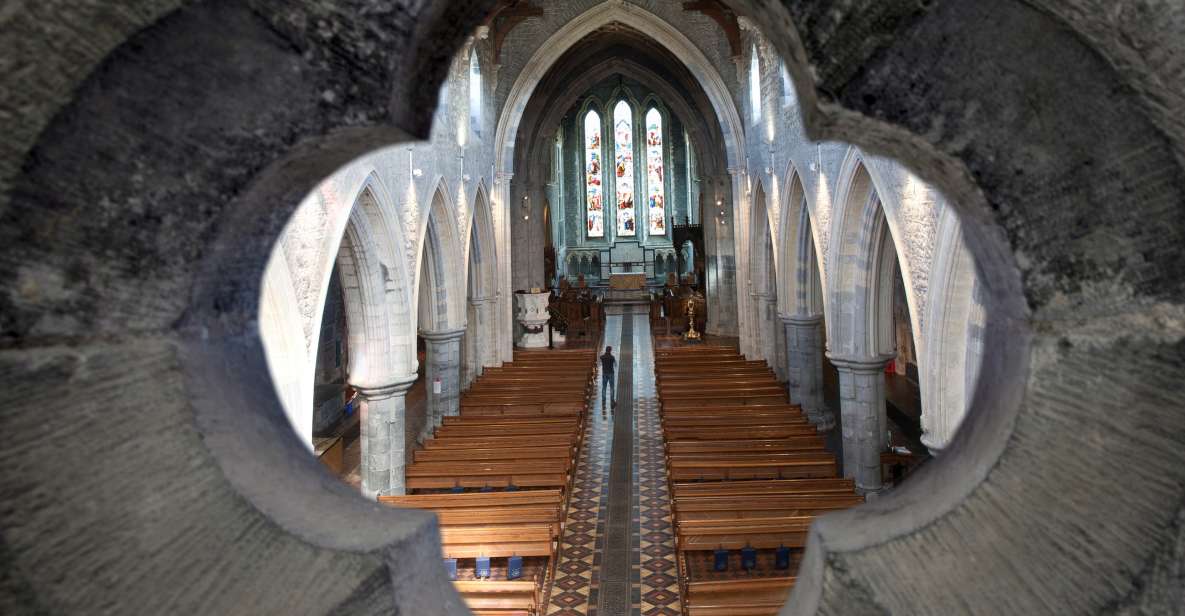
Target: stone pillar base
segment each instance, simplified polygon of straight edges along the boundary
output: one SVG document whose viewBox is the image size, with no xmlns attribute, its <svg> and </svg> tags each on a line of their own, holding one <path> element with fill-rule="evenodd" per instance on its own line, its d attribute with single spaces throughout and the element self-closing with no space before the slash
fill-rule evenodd
<svg viewBox="0 0 1185 616">
<path fill-rule="evenodd" d="M 885 432 L 886 428 L 884 382 L 884 369 L 889 357 L 832 357 L 831 361 L 839 371 L 844 465 L 844 475 L 855 480 L 857 490 L 862 494 L 872 494 L 882 491 L 880 454 L 885 448 Z"/>
<path fill-rule="evenodd" d="M 389 383 L 375 385 L 351 383 L 360 395 L 361 463 L 362 495 L 374 500 L 379 494 L 403 494 L 405 490 L 405 453 L 404 438 L 406 407 L 405 395 L 417 378 L 416 374 L 393 378 Z"/>
</svg>

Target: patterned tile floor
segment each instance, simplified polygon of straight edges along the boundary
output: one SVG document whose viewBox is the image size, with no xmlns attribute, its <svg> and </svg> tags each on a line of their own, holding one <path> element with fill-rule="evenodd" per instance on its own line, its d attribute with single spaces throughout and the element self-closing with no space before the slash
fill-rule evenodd
<svg viewBox="0 0 1185 616">
<path fill-rule="evenodd" d="M 677 616 L 681 611 L 676 574 L 673 534 L 653 365 L 653 348 L 647 316 L 626 314 L 607 318 L 604 344 L 621 350 L 623 319 L 631 319 L 630 336 L 632 379 L 632 459 L 630 499 L 630 539 L 631 561 L 629 615 Z M 601 560 L 605 549 L 612 444 L 613 414 L 602 415 L 601 393 L 598 389 L 597 405 L 589 415 L 588 437 L 577 468 L 554 580 L 547 594 L 547 615 L 578 616 L 619 616 L 611 613 L 598 614 Z"/>
<path fill-rule="evenodd" d="M 671 510 L 665 471 L 664 443 L 660 421 L 654 369 L 654 352 L 647 315 L 636 315 L 633 330 L 634 387 L 633 392 L 635 426 L 635 488 L 639 511 L 636 529 L 639 539 L 640 563 L 640 614 L 644 616 L 678 616 L 681 612 Z"/>
<path fill-rule="evenodd" d="M 585 443 L 576 469 L 554 579 L 545 598 L 547 616 L 584 616 L 589 613 L 590 603 L 595 606 L 592 590 L 597 579 L 604 532 L 603 512 L 608 504 L 608 475 L 610 459 L 612 416 L 601 413 L 603 393 L 600 389 L 599 373 L 596 382 L 598 388 L 596 406 L 589 411 Z M 605 325 L 604 344 L 620 348 L 621 318 L 610 318 Z"/>
</svg>

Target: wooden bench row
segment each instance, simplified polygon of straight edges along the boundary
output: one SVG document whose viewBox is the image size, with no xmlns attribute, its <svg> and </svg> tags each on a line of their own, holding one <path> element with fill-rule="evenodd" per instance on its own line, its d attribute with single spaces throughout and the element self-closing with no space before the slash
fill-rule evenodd
<svg viewBox="0 0 1185 616">
<path fill-rule="evenodd" d="M 727 347 L 690 346 L 656 350 L 656 367 L 683 603 L 686 613 L 692 616 L 774 616 L 788 597 L 794 579 L 787 560 L 778 566 L 783 570 L 758 572 L 756 579 L 690 579 L 692 557 L 701 564 L 719 550 L 752 549 L 770 551 L 803 548 L 815 515 L 856 505 L 864 500 L 855 493 L 852 480 L 840 478 L 836 456 L 826 451 L 824 441 L 797 406 L 789 404 L 785 391 L 765 362 L 751 361 Z"/>
<path fill-rule="evenodd" d="M 459 416 L 444 417 L 430 439 L 425 440 L 406 469 L 406 485 L 414 494 L 380 497 L 380 501 L 390 505 L 431 510 L 438 516 L 444 558 L 464 560 L 481 558 L 504 559 L 508 570 L 512 557 L 521 557 L 527 565 L 522 579 L 455 580 L 455 586 L 472 612 L 479 616 L 538 616 L 542 611 L 542 589 L 553 572 L 567 504 L 567 495 L 584 434 L 584 422 L 596 354 L 591 351 L 516 352 L 513 363 L 487 370 L 461 398 Z"/>
</svg>

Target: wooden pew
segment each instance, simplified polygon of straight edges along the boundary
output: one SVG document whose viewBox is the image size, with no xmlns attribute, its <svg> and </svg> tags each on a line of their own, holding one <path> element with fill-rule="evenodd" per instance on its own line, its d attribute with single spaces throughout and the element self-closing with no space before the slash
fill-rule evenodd
<svg viewBox="0 0 1185 616">
<path fill-rule="evenodd" d="M 774 453 L 796 451 L 823 451 L 825 447 L 824 438 L 816 435 L 764 440 L 740 439 L 728 440 L 726 435 L 720 435 L 720 440 L 684 440 L 665 443 L 668 455 L 687 454 L 699 454 L 706 455 L 719 452 L 724 453 L 736 451 L 768 451 Z"/>
<path fill-rule="evenodd" d="M 680 519 L 676 521 L 676 535 L 677 549 L 685 551 L 713 551 L 717 549 L 738 550 L 747 547 L 762 549 L 774 549 L 782 546 L 794 548 L 805 548 L 808 531 L 815 516 L 806 515 L 771 518 L 758 518 L 734 520 L 696 520 Z"/>
<path fill-rule="evenodd" d="M 474 616 L 533 616 L 537 613 L 538 599 L 536 582 L 531 580 L 458 580 L 453 583 Z"/>
<path fill-rule="evenodd" d="M 566 461 L 538 460 L 508 462 L 416 462 L 406 467 L 406 485 L 408 489 L 434 489 L 500 487 L 564 487 L 568 485 L 569 475 Z"/>
<path fill-rule="evenodd" d="M 469 437 L 458 437 L 447 439 L 427 439 L 423 444 L 424 450 L 487 448 L 516 448 L 538 446 L 569 446 L 574 447 L 578 444 L 572 436 L 564 434 L 554 435 L 493 435 Z"/>
<path fill-rule="evenodd" d="M 723 481 L 753 479 L 786 479 L 833 478 L 837 476 L 838 466 L 833 455 L 826 453 L 819 455 L 789 460 L 723 460 L 708 458 L 672 460 L 669 465 L 668 476 L 671 481 Z"/>
<path fill-rule="evenodd" d="M 764 362 L 747 360 L 734 349 L 699 346 L 656 350 L 656 368 L 678 556 L 680 582 L 687 614 L 695 616 L 774 616 L 784 602 L 794 581 L 783 571 L 749 580 L 688 580 L 688 555 L 721 549 L 803 547 L 814 515 L 863 503 L 851 480 L 838 478 L 839 464 L 797 405 L 789 405 L 785 388 Z"/>
<path fill-rule="evenodd" d="M 511 506 L 560 505 L 562 498 L 561 490 L 532 490 L 523 491 L 480 493 L 445 494 L 386 495 L 377 497 L 380 503 L 404 507 L 436 510 L 478 508 L 493 506 Z"/>
<path fill-rule="evenodd" d="M 837 494 L 854 493 L 855 487 L 853 478 L 827 478 L 825 479 L 795 479 L 752 481 L 690 482 L 677 482 L 672 484 L 672 493 L 675 498 L 694 495 L 731 496 L 742 497 L 747 495 L 802 494 Z"/>
<path fill-rule="evenodd" d="M 766 578 L 692 582 L 686 585 L 683 597 L 683 602 L 689 616 L 775 616 L 787 600 L 793 587 L 795 578 L 791 577 Z"/>
<path fill-rule="evenodd" d="M 379 497 L 386 504 L 434 511 L 440 523 L 443 552 L 446 558 L 468 559 L 483 556 L 495 558 L 519 556 L 531 559 L 523 565 L 531 580 L 460 580 L 454 583 L 471 610 L 479 616 L 538 616 L 542 594 L 540 585 L 555 565 L 555 553 L 562 527 L 568 487 L 583 436 L 588 400 L 595 377 L 595 349 L 556 351 L 516 351 L 513 362 L 487 370 L 460 398 L 460 415 L 446 417 L 413 456 L 414 461 L 406 468 L 406 486 L 413 491 L 516 486 L 529 489 L 509 491 L 419 494 Z"/>
</svg>

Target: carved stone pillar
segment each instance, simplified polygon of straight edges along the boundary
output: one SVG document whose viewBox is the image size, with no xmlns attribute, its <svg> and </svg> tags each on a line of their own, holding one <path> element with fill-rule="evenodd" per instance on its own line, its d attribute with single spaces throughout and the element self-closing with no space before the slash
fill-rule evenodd
<svg viewBox="0 0 1185 616">
<path fill-rule="evenodd" d="M 404 435 L 406 411 L 406 393 L 418 376 L 413 374 L 396 379 L 393 383 L 374 386 L 352 385 L 358 390 L 360 399 L 361 447 L 361 464 L 362 492 L 368 498 L 374 499 L 381 494 L 403 494 L 405 490 L 405 456 Z"/>
<path fill-rule="evenodd" d="M 789 393 L 791 402 L 800 405 L 810 421 L 820 432 L 829 431 L 835 427 L 835 418 L 832 412 L 825 404 L 823 382 L 823 354 L 824 350 L 823 315 L 814 315 L 802 316 L 782 316 L 786 339 L 787 376 Z"/>
<path fill-rule="evenodd" d="M 469 299 L 468 331 L 465 336 L 465 360 L 462 369 L 462 389 L 467 389 L 484 371 L 484 367 L 495 364 L 497 352 L 496 345 L 495 297 L 476 297 Z"/>
<path fill-rule="evenodd" d="M 885 367 L 890 357 L 876 357 L 856 358 L 830 357 L 839 373 L 844 464 L 844 475 L 855 480 L 857 491 L 864 495 L 882 491 L 880 453 L 885 450 L 887 425 L 885 401 Z"/>
<path fill-rule="evenodd" d="M 426 349 L 425 372 L 428 406 L 430 416 L 425 425 L 425 433 L 441 425 L 444 417 L 459 415 L 460 377 L 460 342 L 466 328 L 429 332 L 420 332 L 425 341 Z M 437 381 L 439 381 L 439 392 L 437 392 Z"/>
<path fill-rule="evenodd" d="M 760 317 L 758 328 L 758 342 L 763 356 L 779 380 L 786 380 L 786 375 L 780 357 L 778 340 L 779 336 L 777 305 L 777 295 L 772 289 L 760 296 L 758 305 Z"/>
</svg>

